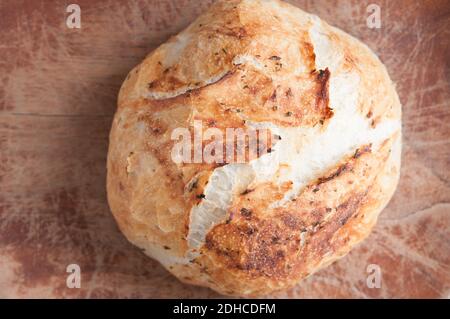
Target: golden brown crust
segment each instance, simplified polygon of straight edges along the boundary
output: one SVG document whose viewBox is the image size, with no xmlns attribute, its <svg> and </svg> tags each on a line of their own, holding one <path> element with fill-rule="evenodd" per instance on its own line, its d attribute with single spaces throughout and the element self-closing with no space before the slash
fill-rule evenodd
<svg viewBox="0 0 450 319">
<path fill-rule="evenodd" d="M 393 194 L 399 177 L 400 127 L 401 107 L 395 90 L 384 67 L 370 50 L 358 41 L 299 10 L 280 1 L 234 0 L 218 2 L 184 31 L 154 51 L 129 74 L 120 92 L 118 106 L 111 133 L 108 160 L 108 197 L 113 214 L 127 238 L 158 260 L 183 281 L 212 288 L 224 294 L 246 296 L 256 296 L 292 286 L 305 277 L 346 254 L 353 246 L 369 234 L 379 213 Z M 231 163 L 174 163 L 170 155 L 174 145 L 171 134 L 177 127 L 192 130 L 194 121 L 201 121 L 206 126 L 224 132 L 228 128 L 248 128 L 249 123 L 271 123 L 270 132 L 297 130 L 298 142 L 295 138 L 289 148 L 299 148 L 315 154 L 322 134 L 333 139 L 333 131 L 359 120 L 369 124 L 367 130 L 356 132 L 377 144 L 359 142 L 358 136 L 343 155 L 323 149 L 323 157 L 331 156 L 325 165 L 316 163 L 315 155 L 301 159 L 311 161 L 311 169 L 320 166 L 319 172 L 308 177 L 306 184 L 297 190 L 299 177 L 282 179 L 284 170 L 298 170 L 294 161 L 281 163 L 272 177 L 262 181 L 255 180 L 244 189 L 232 194 L 230 204 L 223 212 L 223 219 L 215 223 L 206 231 L 203 246 L 194 250 L 188 240 L 193 228 L 193 209 L 208 202 L 205 193 L 215 171 Z M 355 88 L 354 78 L 358 79 L 354 110 L 345 115 L 346 98 L 354 92 L 338 86 L 348 80 L 348 88 Z M 325 33 L 333 48 L 330 52 L 341 54 L 330 58 L 320 49 L 320 35 Z M 318 24 L 322 30 L 319 34 L 312 31 Z M 271 152 L 257 154 L 258 160 Z"/>
</svg>

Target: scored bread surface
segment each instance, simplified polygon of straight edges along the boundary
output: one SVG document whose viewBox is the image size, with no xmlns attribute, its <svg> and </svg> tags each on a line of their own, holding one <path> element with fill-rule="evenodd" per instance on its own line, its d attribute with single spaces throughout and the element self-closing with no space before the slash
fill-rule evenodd
<svg viewBox="0 0 450 319">
<path fill-rule="evenodd" d="M 354 38 L 293 6 L 277 0 L 220 0 L 186 29 L 149 54 L 144 61 L 130 72 L 120 91 L 118 105 L 110 136 L 107 185 L 109 204 L 120 228 L 128 239 L 162 264 L 182 281 L 211 288 L 223 294 L 242 296 L 259 296 L 290 287 L 314 272 L 343 256 L 356 244 L 368 236 L 380 212 L 391 198 L 399 178 L 401 143 L 401 106 L 394 86 L 384 66 L 369 48 Z M 280 138 L 270 151 L 243 164 L 175 163 L 170 156 L 173 148 L 172 132 L 178 128 L 192 128 L 194 121 L 201 121 L 204 126 L 225 132 L 226 128 L 265 128 Z"/>
</svg>

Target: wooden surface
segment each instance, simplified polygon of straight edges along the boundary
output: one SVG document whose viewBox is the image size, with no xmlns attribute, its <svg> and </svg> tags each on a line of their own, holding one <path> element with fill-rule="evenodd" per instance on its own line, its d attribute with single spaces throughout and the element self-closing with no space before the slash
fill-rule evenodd
<svg viewBox="0 0 450 319">
<path fill-rule="evenodd" d="M 182 284 L 151 259 L 127 242 L 118 230 L 108 208 L 105 190 L 105 165 L 110 125 L 115 109 L 118 90 L 128 71 L 151 50 L 184 27 L 208 6 L 211 1 L 185 0 L 121 1 L 117 0 L 37 1 L 0 0 L 0 213 L 0 297 L 126 297 L 159 298 L 219 297 L 210 290 Z M 399 189 L 370 237 L 343 259 L 308 279 L 294 289 L 276 296 L 297 298 L 312 297 L 450 297 L 450 47 L 450 2 L 446 0 L 358 1 L 297 0 L 292 2 L 363 40 L 382 58 L 397 85 L 404 111 L 404 144 L 402 174 Z M 382 8 L 382 29 L 373 31 L 366 26 L 366 7 L 374 1 Z M 74 2 L 81 6 L 82 29 L 68 29 L 65 24 L 67 5 Z M 377 263 L 383 272 L 381 289 L 369 289 L 366 284 L 366 266 Z M 66 288 L 66 266 L 73 263 L 81 266 L 81 289 Z"/>
</svg>

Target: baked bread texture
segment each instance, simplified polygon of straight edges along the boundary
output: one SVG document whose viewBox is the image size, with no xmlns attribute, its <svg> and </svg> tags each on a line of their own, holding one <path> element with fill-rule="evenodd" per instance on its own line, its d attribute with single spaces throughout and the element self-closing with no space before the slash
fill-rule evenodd
<svg viewBox="0 0 450 319">
<path fill-rule="evenodd" d="M 117 111 L 112 126 L 108 159 L 107 189 L 110 206 L 118 225 L 127 238 L 184 282 L 209 287 L 225 295 L 260 296 L 291 287 L 304 278 L 340 258 L 369 234 L 379 214 L 393 195 L 399 178 L 401 146 L 401 106 L 394 86 L 384 66 L 369 48 L 344 32 L 293 6 L 277 0 L 231 0 L 217 2 L 186 29 L 149 54 L 144 61 L 130 72 L 120 91 Z M 192 132 L 196 122 L 223 134 L 228 128 L 245 129 L 259 127 L 269 130 L 271 146 L 242 162 L 207 163 L 203 161 L 180 162 L 173 159 L 176 142 L 172 133 L 182 127 Z"/>
</svg>

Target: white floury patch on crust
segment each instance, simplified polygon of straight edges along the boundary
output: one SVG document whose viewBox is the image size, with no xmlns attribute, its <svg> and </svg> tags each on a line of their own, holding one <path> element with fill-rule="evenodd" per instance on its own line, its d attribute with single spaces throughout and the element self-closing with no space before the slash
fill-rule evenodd
<svg viewBox="0 0 450 319">
<path fill-rule="evenodd" d="M 336 47 L 334 43 L 330 41 L 329 34 L 323 29 L 322 24 L 323 22 L 316 16 L 311 15 L 311 20 L 313 24 L 309 31 L 309 35 L 313 45 L 315 56 L 315 64 L 317 70 L 324 70 L 328 68 L 332 76 L 338 69 L 342 65 L 343 56 L 340 48 Z"/>
<path fill-rule="evenodd" d="M 165 44 L 164 45 L 167 51 L 164 57 L 163 66 L 168 67 L 175 65 L 178 61 L 185 49 L 192 41 L 192 33 L 187 30 L 184 32 L 182 32 L 173 38 L 172 39 L 174 40 Z"/>
<path fill-rule="evenodd" d="M 221 222 L 225 222 L 226 213 L 234 195 L 238 194 L 244 191 L 249 183 L 255 178 L 255 173 L 248 164 L 230 164 L 214 170 L 209 179 L 209 182 L 204 191 L 205 197 L 198 206 L 194 206 L 191 210 L 189 232 L 187 239 L 189 247 L 194 250 L 188 256 L 191 258 L 195 257 L 197 251 L 204 243 L 207 232 L 214 226 Z"/>
<path fill-rule="evenodd" d="M 188 264 L 190 260 L 189 258 L 179 257 L 170 252 L 170 250 L 166 249 L 158 244 L 148 243 L 148 239 L 144 238 L 141 240 L 136 242 L 138 247 L 141 247 L 144 251 L 144 253 L 154 259 L 159 261 L 163 266 L 167 267 L 178 264 Z"/>
</svg>

